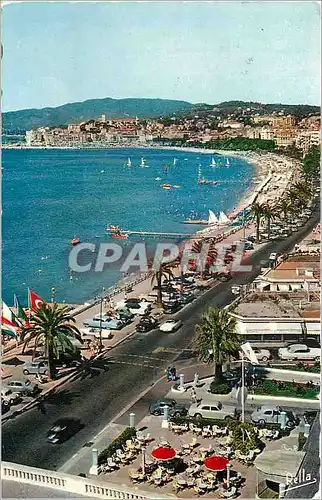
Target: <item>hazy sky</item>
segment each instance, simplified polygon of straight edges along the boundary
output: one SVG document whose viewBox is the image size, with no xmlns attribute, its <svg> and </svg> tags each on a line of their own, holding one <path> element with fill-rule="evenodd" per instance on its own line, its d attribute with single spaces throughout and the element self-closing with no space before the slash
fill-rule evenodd
<svg viewBox="0 0 322 500">
<path fill-rule="evenodd" d="M 2 40 L 4 51 L 2 72 L 3 76 L 3 110 L 51 106 L 93 98 L 156 97 L 213 103 L 234 99 L 270 102 L 319 104 L 320 24 L 318 3 L 306 0 L 297 2 L 288 1 L 280 2 L 122 2 L 104 3 L 50 2 L 46 3 L 26 2 L 6 5 L 3 9 L 3 29 Z"/>
</svg>

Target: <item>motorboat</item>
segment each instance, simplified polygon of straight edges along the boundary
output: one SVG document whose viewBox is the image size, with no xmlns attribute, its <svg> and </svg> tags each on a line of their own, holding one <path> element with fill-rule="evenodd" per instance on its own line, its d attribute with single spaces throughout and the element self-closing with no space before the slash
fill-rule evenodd
<svg viewBox="0 0 322 500">
<path fill-rule="evenodd" d="M 76 236 L 75 235 L 71 242 L 72 247 L 73 246 L 77 246 L 76 245 L 80 244 L 80 239 Z"/>
</svg>

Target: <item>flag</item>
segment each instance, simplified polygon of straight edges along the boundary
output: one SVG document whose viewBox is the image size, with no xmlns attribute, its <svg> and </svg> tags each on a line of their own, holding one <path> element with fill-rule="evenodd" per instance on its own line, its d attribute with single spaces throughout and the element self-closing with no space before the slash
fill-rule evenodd
<svg viewBox="0 0 322 500">
<path fill-rule="evenodd" d="M 247 342 L 241 345 L 241 349 L 244 355 L 254 364 L 259 364 L 259 362 L 254 351 L 253 350 L 249 342 Z"/>
<path fill-rule="evenodd" d="M 35 293 L 30 290 L 29 291 L 29 303 L 30 309 L 35 310 L 39 309 L 44 303 L 45 305 L 45 301 Z"/>
<path fill-rule="evenodd" d="M 7 305 L 2 301 L 1 320 L 2 324 L 6 324 L 10 326 L 13 326 L 17 328 L 20 327 L 20 323 L 18 319 Z"/>
<path fill-rule="evenodd" d="M 14 305 L 17 313 L 17 317 L 24 322 L 27 320 L 27 316 L 16 295 L 14 295 Z"/>
</svg>

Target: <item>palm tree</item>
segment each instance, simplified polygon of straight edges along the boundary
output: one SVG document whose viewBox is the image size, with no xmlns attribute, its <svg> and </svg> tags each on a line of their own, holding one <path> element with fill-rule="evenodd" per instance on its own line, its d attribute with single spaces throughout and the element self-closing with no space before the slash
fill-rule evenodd
<svg viewBox="0 0 322 500">
<path fill-rule="evenodd" d="M 208 273 L 211 266 L 215 263 L 218 253 L 218 252 L 216 248 L 216 243 L 214 239 L 211 239 L 209 243 L 208 254 L 207 252 L 206 262 L 205 262 L 202 270 L 202 274 L 204 275 Z M 203 246 L 204 242 L 200 240 L 194 240 L 191 248 L 191 252 L 202 255 Z M 205 241 L 206 245 L 208 244 L 208 241 Z"/>
<path fill-rule="evenodd" d="M 299 204 L 303 206 L 302 207 L 306 205 L 307 201 L 309 201 L 312 196 L 312 190 L 308 183 L 304 181 L 299 181 L 292 185 L 291 189 L 295 192 L 298 198 L 299 202 Z"/>
<path fill-rule="evenodd" d="M 249 214 L 250 218 L 256 221 L 256 239 L 257 243 L 259 242 L 260 238 L 260 223 L 262 219 L 265 215 L 266 206 L 265 204 L 261 204 L 257 202 L 254 202 L 251 206 L 249 212 Z"/>
<path fill-rule="evenodd" d="M 222 365 L 230 359 L 228 358 L 239 349 L 240 341 L 236 332 L 236 320 L 230 316 L 226 309 L 209 308 L 202 316 L 200 324 L 196 326 L 196 336 L 194 342 L 194 346 L 198 354 L 199 359 L 209 363 L 214 362 L 214 371 L 215 381 L 220 381 L 222 377 Z"/>
<path fill-rule="evenodd" d="M 157 286 L 157 307 L 162 308 L 163 304 L 162 295 L 162 279 L 165 278 L 169 279 L 174 277 L 173 269 L 179 266 L 180 262 L 179 257 L 173 261 L 169 262 L 161 262 L 158 269 L 154 270 L 154 275 L 153 273 L 151 284 L 156 280 Z"/>
<path fill-rule="evenodd" d="M 282 198 L 281 199 L 276 207 L 278 212 L 283 215 L 284 220 L 287 221 L 289 215 L 293 213 L 294 213 L 294 208 L 290 199 L 288 196 L 285 196 Z"/>
<path fill-rule="evenodd" d="M 268 204 L 270 203 L 266 203 L 264 207 L 264 211 L 263 216 L 267 221 L 267 226 L 268 240 L 270 237 L 270 231 L 271 221 L 276 219 L 279 218 L 279 214 L 277 208 L 277 206 L 272 206 Z"/>
<path fill-rule="evenodd" d="M 75 321 L 74 317 L 70 316 L 67 306 L 61 306 L 55 303 L 51 305 L 43 303 L 39 309 L 35 313 L 32 318 L 31 326 L 26 329 L 26 333 L 29 334 L 23 346 L 22 352 L 23 354 L 30 339 L 34 339 L 34 353 L 35 353 L 40 340 L 43 339 L 45 344 L 45 356 L 48 361 L 49 378 L 53 378 L 54 374 L 54 360 L 59 358 L 60 352 L 73 351 L 74 347 L 70 337 L 81 335 L 78 328 L 74 325 Z"/>
</svg>

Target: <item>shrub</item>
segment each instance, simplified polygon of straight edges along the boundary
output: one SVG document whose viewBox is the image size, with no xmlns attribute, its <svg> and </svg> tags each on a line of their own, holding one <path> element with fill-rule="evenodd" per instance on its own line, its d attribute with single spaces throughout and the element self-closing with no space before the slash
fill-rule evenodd
<svg viewBox="0 0 322 500">
<path fill-rule="evenodd" d="M 232 445 L 235 450 L 239 450 L 243 454 L 248 454 L 249 451 L 259 447 L 261 445 L 261 441 L 258 438 L 253 424 L 247 423 L 238 423 L 235 427 L 233 431 L 233 441 Z"/>
<path fill-rule="evenodd" d="M 313 385 L 309 382 L 306 384 L 297 384 L 293 382 L 278 381 L 272 380 L 262 380 L 257 386 L 252 389 L 255 394 L 265 394 L 275 396 L 295 397 L 299 397 L 307 399 L 315 399 L 319 392 L 320 388 Z"/>
<path fill-rule="evenodd" d="M 231 392 L 230 386 L 226 383 L 225 382 L 217 383 L 214 381 L 213 381 L 210 386 L 210 392 L 214 394 L 227 394 Z"/>
<path fill-rule="evenodd" d="M 126 441 L 131 439 L 136 436 L 136 429 L 132 427 L 127 427 L 117 438 L 113 440 L 111 444 L 109 445 L 99 454 L 98 459 L 98 464 L 101 465 L 105 463 L 106 463 L 107 459 L 108 458 L 113 456 L 118 448 L 121 448 L 124 444 L 125 446 Z"/>
</svg>

